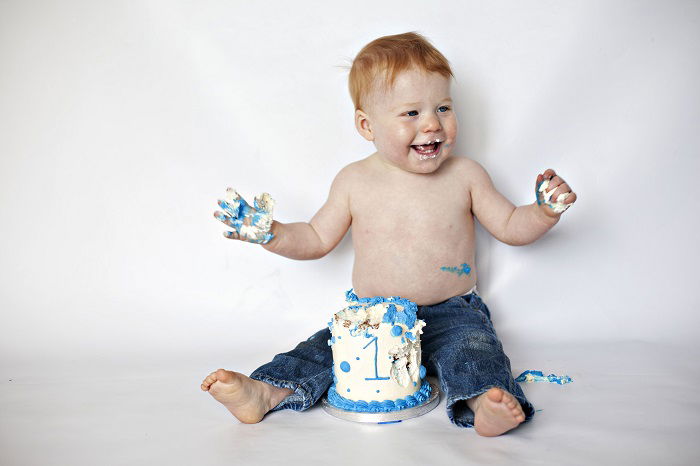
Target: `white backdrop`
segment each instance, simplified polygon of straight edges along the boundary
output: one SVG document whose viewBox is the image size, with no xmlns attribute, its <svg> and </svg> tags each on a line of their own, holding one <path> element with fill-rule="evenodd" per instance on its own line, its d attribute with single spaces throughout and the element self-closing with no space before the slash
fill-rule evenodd
<svg viewBox="0 0 700 466">
<path fill-rule="evenodd" d="M 307 221 L 324 202 L 333 176 L 345 165 L 374 151 L 355 131 L 346 66 L 363 45 L 379 36 L 415 30 L 424 34 L 450 59 L 457 78 L 453 89 L 460 125 L 458 152 L 484 164 L 499 189 L 516 204 L 532 203 L 535 176 L 548 167 L 558 170 L 580 197 L 551 233 L 532 245 L 517 248 L 501 244 L 480 230 L 477 259 L 479 287 L 506 347 L 544 341 L 555 343 L 605 341 L 684 342 L 697 349 L 694 339 L 699 324 L 696 263 L 700 255 L 696 238 L 700 134 L 700 6 L 697 2 L 587 1 L 496 2 L 452 1 L 263 2 L 192 2 L 147 1 L 139 2 L 0 2 L 0 371 L 4 379 L 37 370 L 69 371 L 87 367 L 121 368 L 188 365 L 205 373 L 220 366 L 247 371 L 323 327 L 351 284 L 352 248 L 348 237 L 326 258 L 301 263 L 273 255 L 258 247 L 224 239 L 222 225 L 211 216 L 228 185 L 249 197 L 266 190 L 277 200 L 276 218 L 282 221 Z"/>
</svg>

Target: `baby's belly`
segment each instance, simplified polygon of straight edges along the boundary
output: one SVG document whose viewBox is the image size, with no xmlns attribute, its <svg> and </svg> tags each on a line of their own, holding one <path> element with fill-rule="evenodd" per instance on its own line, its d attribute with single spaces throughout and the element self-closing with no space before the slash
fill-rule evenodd
<svg viewBox="0 0 700 466">
<path fill-rule="evenodd" d="M 467 292 L 476 285 L 476 272 L 474 264 L 474 237 L 473 228 L 466 231 L 451 232 L 441 238 L 431 237 L 420 237 L 405 234 L 400 238 L 381 238 L 381 235 L 357 235 L 353 231 L 353 241 L 355 248 L 355 259 L 353 271 L 353 286 L 359 297 L 384 296 L 400 296 L 411 300 L 420 305 L 430 305 Z"/>
</svg>

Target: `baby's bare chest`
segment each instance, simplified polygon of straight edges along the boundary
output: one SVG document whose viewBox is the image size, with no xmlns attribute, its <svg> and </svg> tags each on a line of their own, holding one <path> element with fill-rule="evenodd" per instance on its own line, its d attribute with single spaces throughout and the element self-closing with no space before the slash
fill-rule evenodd
<svg viewBox="0 0 700 466">
<path fill-rule="evenodd" d="M 429 179 L 413 183 L 381 182 L 375 181 L 360 187 L 352 194 L 351 205 L 353 236 L 368 236 L 378 240 L 384 240 L 391 237 L 397 240 L 408 237 L 419 240 L 431 238 L 434 242 L 440 238 L 462 234 L 472 223 L 470 210 L 471 206 L 468 190 L 457 182 L 447 179 Z"/>
</svg>

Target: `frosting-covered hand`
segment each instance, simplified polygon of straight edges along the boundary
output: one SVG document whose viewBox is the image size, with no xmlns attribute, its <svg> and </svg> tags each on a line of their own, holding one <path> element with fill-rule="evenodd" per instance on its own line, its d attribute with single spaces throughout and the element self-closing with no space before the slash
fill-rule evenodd
<svg viewBox="0 0 700 466">
<path fill-rule="evenodd" d="M 572 192 L 568 184 L 551 169 L 547 169 L 543 174 L 539 174 L 536 181 L 536 187 L 535 192 L 538 206 L 543 207 L 542 211 L 547 215 L 551 217 L 556 217 L 566 210 L 575 202 L 577 198 L 576 194 Z"/>
<path fill-rule="evenodd" d="M 217 211 L 213 213 L 216 218 L 235 230 L 223 232 L 225 237 L 232 239 L 237 239 L 253 243 L 264 244 L 268 243 L 274 236 L 270 231 L 272 224 L 272 215 L 275 202 L 268 193 L 264 193 L 254 198 L 254 207 L 250 206 L 233 188 L 227 188 L 225 199 L 217 201 L 219 205 L 225 212 Z"/>
</svg>

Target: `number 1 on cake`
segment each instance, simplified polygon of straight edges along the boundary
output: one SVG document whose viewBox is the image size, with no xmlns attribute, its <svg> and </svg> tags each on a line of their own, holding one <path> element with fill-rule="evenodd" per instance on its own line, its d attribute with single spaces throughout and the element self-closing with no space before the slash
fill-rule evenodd
<svg viewBox="0 0 700 466">
<path fill-rule="evenodd" d="M 365 380 L 389 380 L 389 377 L 379 377 L 378 372 L 377 364 L 378 346 L 378 342 L 377 344 L 378 337 L 375 336 L 368 344 L 363 347 L 363 349 L 366 349 L 370 344 L 374 343 L 375 349 L 374 361 L 375 371 L 375 377 L 373 378 L 365 378 Z"/>
</svg>

